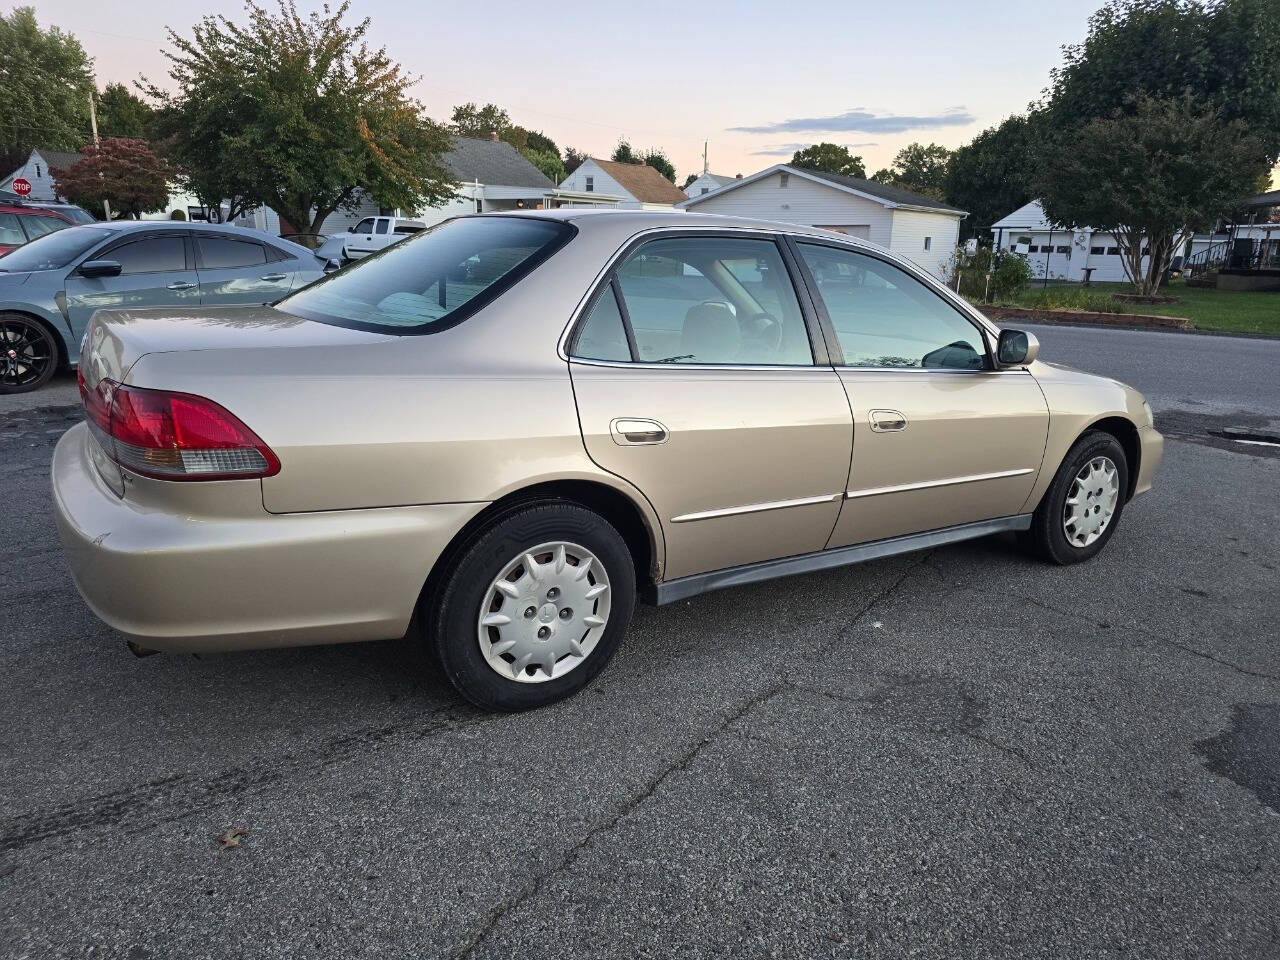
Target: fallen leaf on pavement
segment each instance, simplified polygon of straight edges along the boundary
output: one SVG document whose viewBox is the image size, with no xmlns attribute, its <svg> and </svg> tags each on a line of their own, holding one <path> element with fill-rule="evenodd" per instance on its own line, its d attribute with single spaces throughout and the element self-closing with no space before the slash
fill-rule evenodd
<svg viewBox="0 0 1280 960">
<path fill-rule="evenodd" d="M 223 852 L 240 846 L 243 840 L 247 835 L 248 831 L 248 827 L 232 827 L 216 838 L 219 845 L 219 851 Z"/>
</svg>

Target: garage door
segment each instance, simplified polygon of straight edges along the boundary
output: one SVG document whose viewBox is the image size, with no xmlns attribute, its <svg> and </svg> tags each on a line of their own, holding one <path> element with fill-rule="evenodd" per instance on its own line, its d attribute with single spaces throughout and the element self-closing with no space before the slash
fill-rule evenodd
<svg viewBox="0 0 1280 960">
<path fill-rule="evenodd" d="M 819 228 L 849 235 L 857 238 L 869 240 L 870 225 L 836 225 L 814 224 Z"/>
</svg>

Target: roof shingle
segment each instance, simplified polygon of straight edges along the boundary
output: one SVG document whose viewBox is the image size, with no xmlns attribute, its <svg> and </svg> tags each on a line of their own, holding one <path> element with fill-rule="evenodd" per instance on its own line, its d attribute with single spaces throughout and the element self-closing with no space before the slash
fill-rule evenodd
<svg viewBox="0 0 1280 960">
<path fill-rule="evenodd" d="M 455 137 L 452 148 L 444 157 L 445 165 L 459 182 L 479 182 L 483 184 L 551 189 L 556 185 L 507 142 L 472 138 Z"/>
<path fill-rule="evenodd" d="M 603 160 L 591 158 L 601 169 L 615 180 L 633 197 L 639 202 L 674 205 L 688 199 L 684 193 L 654 168 L 645 164 L 638 164 Z"/>
</svg>

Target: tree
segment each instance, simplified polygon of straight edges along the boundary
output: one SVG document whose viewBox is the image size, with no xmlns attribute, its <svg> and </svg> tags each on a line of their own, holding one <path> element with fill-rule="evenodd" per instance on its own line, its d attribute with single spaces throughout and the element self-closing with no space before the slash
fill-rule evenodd
<svg viewBox="0 0 1280 960">
<path fill-rule="evenodd" d="M 0 164 L 6 172 L 22 164 L 36 147 L 67 151 L 78 150 L 89 135 L 89 98 L 94 89 L 91 63 L 77 39 L 55 27 L 41 30 L 31 7 L 17 7 L 7 15 L 0 15 L 0 139 Z"/>
<path fill-rule="evenodd" d="M 613 162 L 618 162 L 638 164 L 642 162 L 641 158 L 636 155 L 628 141 L 620 138 L 610 158 Z"/>
<path fill-rule="evenodd" d="M 528 160 L 553 182 L 558 184 L 564 180 L 567 175 L 564 164 L 555 152 L 525 149 L 522 153 Z"/>
<path fill-rule="evenodd" d="M 673 165 L 663 150 L 656 148 L 648 148 L 642 158 L 643 163 L 657 170 L 665 178 L 673 183 L 676 178 L 676 171 Z"/>
<path fill-rule="evenodd" d="M 140 214 L 164 209 L 168 200 L 168 168 L 145 141 L 137 138 L 105 138 L 98 149 L 87 147 L 82 150 L 83 157 L 66 170 L 51 170 L 57 182 L 58 192 L 72 202 L 89 209 L 101 209 L 103 200 L 108 201 L 114 211 L 137 218 Z"/>
<path fill-rule="evenodd" d="M 681 189 L 687 189 L 692 183 L 698 179 L 699 174 L 695 173 L 691 173 L 687 175 Z"/>
<path fill-rule="evenodd" d="M 939 200 L 945 199 L 948 165 L 952 153 L 946 148 L 933 143 L 926 145 L 914 142 L 899 150 L 891 167 L 877 171 L 871 179 Z"/>
<path fill-rule="evenodd" d="M 450 144 L 449 130 L 429 119 L 408 92 L 415 81 L 381 49 L 367 46 L 368 17 L 351 26 L 344 22 L 350 2 L 303 17 L 292 0 L 281 0 L 274 14 L 249 0 L 247 26 L 223 16 L 205 16 L 194 26 L 189 40 L 169 30 L 174 52 L 166 51 L 174 92 L 149 84 L 144 89 L 161 107 L 159 122 L 167 153 L 177 163 L 184 182 L 205 202 L 227 198 L 252 206 L 267 204 L 300 232 L 319 233 L 327 216 L 339 209 L 354 210 L 366 194 L 381 206 L 414 210 L 451 200 L 457 187 L 442 159 Z"/>
<path fill-rule="evenodd" d="M 792 157 L 791 164 L 802 168 L 866 179 L 866 171 L 861 156 L 852 155 L 847 147 L 827 142 L 820 142 L 795 152 Z"/>
<path fill-rule="evenodd" d="M 635 151 L 625 138 L 620 138 L 611 156 L 611 160 L 617 162 L 648 165 L 659 171 L 664 177 L 674 183 L 676 176 L 675 168 L 663 150 L 651 147 L 639 152 Z"/>
<path fill-rule="evenodd" d="M 1046 159 L 1039 187 L 1047 218 L 1068 227 L 1091 226 L 1115 236 L 1126 274 L 1142 296 L 1154 294 L 1188 230 L 1209 226 L 1234 200 L 1245 195 L 1265 166 L 1265 146 L 1240 119 L 1225 121 L 1223 108 L 1204 105 L 1188 92 L 1179 98 L 1158 99 L 1141 93 L 1109 117 L 1093 119 L 1075 130 L 1073 150 Z M 1142 269 L 1143 254 L 1149 254 L 1147 270 Z"/>
<path fill-rule="evenodd" d="M 590 157 L 586 154 L 579 151 L 572 147 L 567 147 L 564 156 L 564 164 L 566 176 L 570 175 Z"/>
<path fill-rule="evenodd" d="M 488 139 L 495 135 L 521 152 L 529 147 L 530 131 L 512 122 L 507 111 L 489 102 L 480 107 L 472 101 L 454 107 L 452 117 L 453 129 L 459 136 Z M 542 141 L 550 142 L 547 138 L 542 137 Z"/>
<path fill-rule="evenodd" d="M 529 131 L 527 135 L 527 149 L 544 153 L 550 153 L 555 155 L 559 160 L 560 156 L 560 150 L 556 143 L 549 137 L 540 131 Z"/>
<path fill-rule="evenodd" d="M 1032 180 L 1038 164 L 1032 121 L 1026 116 L 1017 115 L 1008 118 L 998 126 L 983 131 L 969 143 L 953 152 L 947 170 L 944 193 L 946 201 L 970 213 L 960 224 L 965 237 L 976 235 L 984 239 L 991 224 L 1034 199 Z"/>
<path fill-rule="evenodd" d="M 1220 109 L 1224 121 L 1241 120 L 1263 141 L 1266 155 L 1274 161 L 1280 153 L 1280 0 L 1113 0 L 1091 16 L 1086 41 L 1064 48 L 1064 64 L 1051 72 L 1051 88 L 1044 105 L 1050 121 L 1046 129 L 1058 131 L 1067 143 L 1075 126 L 1098 117 L 1109 117 L 1117 109 L 1133 112 L 1134 95 L 1144 93 L 1157 98 L 1177 98 L 1190 91 L 1199 99 Z"/>
<path fill-rule="evenodd" d="M 151 139 L 154 132 L 155 110 L 121 83 L 111 83 L 98 95 L 96 111 L 99 133 L 104 137 L 114 137 Z"/>
</svg>

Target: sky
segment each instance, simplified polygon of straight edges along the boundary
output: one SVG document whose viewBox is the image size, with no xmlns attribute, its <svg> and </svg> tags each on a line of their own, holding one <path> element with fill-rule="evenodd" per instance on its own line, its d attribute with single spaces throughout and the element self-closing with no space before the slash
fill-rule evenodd
<svg viewBox="0 0 1280 960">
<path fill-rule="evenodd" d="M 797 148 L 822 140 L 848 145 L 871 172 L 890 164 L 898 148 L 916 140 L 957 147 L 1039 97 L 1061 57 L 1061 45 L 1082 41 L 1096 0 L 1069 0 L 1011 7 L 1007 2 L 885 2 L 796 0 L 788 3 L 640 2 L 557 5 L 474 0 L 452 4 L 403 0 L 355 0 L 353 14 L 372 18 L 370 38 L 421 79 L 413 91 L 432 116 L 446 121 L 455 103 L 491 101 L 507 109 L 513 121 L 590 155 L 607 157 L 621 137 L 637 148 L 660 147 L 675 164 L 679 181 L 702 169 L 704 141 L 714 174 L 748 174 L 785 159 Z M 202 13 L 224 13 L 243 20 L 241 3 L 209 0 L 190 7 L 160 0 L 132 0 L 127 5 L 91 0 L 38 0 L 36 17 L 75 34 L 94 60 L 98 85 L 146 77 L 166 81 L 166 26 L 186 35 Z M 319 4 L 298 0 L 304 12 Z"/>
</svg>

